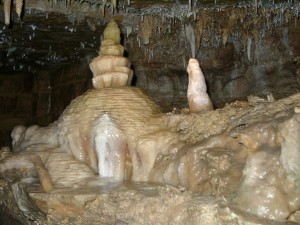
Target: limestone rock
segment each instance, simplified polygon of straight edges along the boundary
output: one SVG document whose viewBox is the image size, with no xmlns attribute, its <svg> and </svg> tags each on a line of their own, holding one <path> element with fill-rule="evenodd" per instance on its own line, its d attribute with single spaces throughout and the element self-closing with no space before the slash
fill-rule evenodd
<svg viewBox="0 0 300 225">
<path fill-rule="evenodd" d="M 189 62 L 187 70 L 189 75 L 189 82 L 187 94 L 188 101 L 190 112 L 197 112 L 213 110 L 213 106 L 211 101 L 206 91 L 207 91 L 205 80 L 204 76 L 197 60 L 195 59 L 190 59 Z"/>
<path fill-rule="evenodd" d="M 124 47 L 120 43 L 120 30 L 117 24 L 114 20 L 110 20 L 110 21 L 104 31 L 104 40 L 102 41 L 98 57 L 94 58 L 90 64 L 90 69 L 92 70 L 94 78 L 93 79 L 93 86 L 98 89 L 109 87 L 120 87 L 130 85 L 132 79 L 133 73 L 130 67 L 131 64 L 127 58 L 123 57 L 124 51 Z"/>
</svg>

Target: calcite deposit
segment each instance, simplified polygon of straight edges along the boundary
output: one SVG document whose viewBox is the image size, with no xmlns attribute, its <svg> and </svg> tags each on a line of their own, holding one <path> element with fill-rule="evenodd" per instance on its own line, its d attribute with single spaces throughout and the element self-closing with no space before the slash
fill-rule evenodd
<svg viewBox="0 0 300 225">
<path fill-rule="evenodd" d="M 93 86 L 98 89 L 105 87 L 118 87 L 130 85 L 132 80 L 133 72 L 130 68 L 130 63 L 127 57 L 123 57 L 124 51 L 124 47 L 120 43 L 120 30 L 117 24 L 114 20 L 110 20 L 104 32 L 104 39 L 101 43 L 101 45 L 98 57 L 94 58 L 90 64 L 90 68 L 93 73 Z"/>
<path fill-rule="evenodd" d="M 190 59 L 188 64 L 187 71 L 189 75 L 189 83 L 187 93 L 187 95 L 189 107 L 190 112 L 199 112 L 204 111 L 213 110 L 213 105 L 207 93 L 207 89 L 204 76 L 202 71 L 199 65 L 199 62 L 195 59 Z"/>
<path fill-rule="evenodd" d="M 209 97 L 205 91 L 205 83 L 202 79 L 201 95 L 205 93 L 204 110 L 198 110 L 203 102 L 197 103 L 197 110 L 167 113 L 162 113 L 157 105 L 139 88 L 127 86 L 133 72 L 116 71 L 121 61 L 123 67 L 129 69 L 130 65 L 126 58 L 122 56 L 123 52 L 120 42 L 120 33 L 115 22 L 111 21 L 106 29 L 99 56 L 90 64 L 94 75 L 94 88 L 72 101 L 58 120 L 47 127 L 32 126 L 27 128 L 22 126 L 16 127 L 13 132 L 13 148 L 10 153 L 4 146 L 0 164 L 0 194 L 3 208 L 17 220 L 21 220 L 25 224 L 217 224 L 289 224 L 300 223 L 298 216 L 300 207 L 299 192 L 299 138 L 300 122 L 299 115 L 300 97 L 299 93 L 284 99 L 251 103 L 238 101 L 231 103 L 220 109 L 213 110 Z M 203 75 L 198 65 L 196 66 L 196 75 Z M 127 77 L 121 82 L 118 78 Z M 195 92 L 193 98 L 199 98 Z M 114 82 L 115 76 L 119 82 Z M 102 46 L 116 46 L 112 48 Z"/>
</svg>

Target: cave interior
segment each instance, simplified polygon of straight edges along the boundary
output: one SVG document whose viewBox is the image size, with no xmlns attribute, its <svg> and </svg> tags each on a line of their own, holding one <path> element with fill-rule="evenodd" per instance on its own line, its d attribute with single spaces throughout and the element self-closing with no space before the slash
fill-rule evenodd
<svg viewBox="0 0 300 225">
<path fill-rule="evenodd" d="M 255 98 L 261 100 L 270 98 L 278 100 L 297 94 L 300 88 L 300 21 L 299 16 L 300 2 L 296 0 L 262 0 L 248 1 L 226 0 L 166 0 L 162 1 L 152 0 L 121 0 L 117 1 L 97 0 L 64 1 L 58 0 L 39 0 L 15 1 L 3 0 L 0 6 L 0 145 L 12 148 L 11 132 L 17 125 L 46 127 L 58 119 L 71 101 L 92 88 L 92 74 L 89 65 L 93 58 L 97 56 L 105 27 L 111 19 L 115 20 L 121 31 L 121 43 L 125 49 L 124 55 L 130 60 L 134 74 L 132 86 L 142 89 L 158 106 L 163 114 L 182 112 L 188 107 L 187 91 L 189 80 L 187 70 L 189 59 L 194 58 L 198 60 L 206 80 L 207 92 L 215 109 L 221 109 L 232 104 L 241 104 Z M 14 221 L 4 213 L 1 220 Z M 255 222 L 251 221 L 255 224 L 269 224 L 265 220 Z M 300 222 L 299 209 L 294 223 Z M 118 224 L 143 224 L 137 221 Z M 6 19 L 8 1 L 10 14 Z M 214 220 L 204 224 L 217 224 Z M 168 224 L 165 220 L 156 224 Z M 296 107 L 299 102 L 299 98 L 295 104 L 290 104 Z M 105 220 L 102 224 L 111 224 Z M 21 13 L 17 9 L 21 7 Z"/>
</svg>

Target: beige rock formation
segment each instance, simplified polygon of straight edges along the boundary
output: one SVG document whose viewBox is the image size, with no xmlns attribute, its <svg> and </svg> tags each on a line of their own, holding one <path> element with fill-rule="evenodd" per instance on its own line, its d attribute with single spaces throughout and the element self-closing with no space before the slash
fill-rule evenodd
<svg viewBox="0 0 300 225">
<path fill-rule="evenodd" d="M 204 76 L 197 60 L 197 59 L 190 58 L 187 69 L 187 71 L 189 75 L 189 81 L 187 95 L 189 107 L 190 112 L 196 113 L 197 112 L 213 110 L 213 106 L 211 101 L 207 93 L 207 89 Z"/>
<path fill-rule="evenodd" d="M 230 196 L 237 193 L 232 203 L 228 202 L 224 205 L 236 207 L 267 219 L 283 220 L 299 208 L 298 199 L 298 180 L 294 172 L 297 168 L 297 157 L 286 161 L 286 152 L 293 151 L 289 136 L 296 140 L 287 130 L 296 126 L 297 117 L 292 110 L 299 103 L 300 94 L 272 103 L 264 103 L 263 107 L 250 108 L 244 105 L 232 104 L 223 109 L 198 114 L 161 114 L 153 102 L 137 88 L 125 87 L 92 90 L 72 102 L 57 123 L 59 148 L 50 149 L 46 139 L 40 140 L 36 139 L 20 153 L 11 153 L 2 160 L 0 166 L 1 177 L 14 182 L 27 177 L 36 177 L 33 163 L 31 159 L 32 155 L 39 155 L 53 182 L 53 190 L 42 198 L 51 198 L 54 202 L 46 206 L 37 200 L 39 208 L 47 211 L 45 207 L 55 208 L 57 202 L 51 194 L 61 187 L 68 188 L 79 187 L 75 194 L 83 188 L 90 187 L 89 193 L 96 195 L 92 190 L 100 183 L 102 189 L 115 185 L 109 181 L 120 181 L 124 179 L 134 181 L 147 181 L 171 184 L 201 194 L 219 196 Z M 82 213 L 90 208 L 82 208 L 63 201 L 58 204 L 66 211 L 68 217 L 73 218 L 77 216 L 78 210 Z M 217 122 L 225 119 L 221 128 L 207 125 L 215 115 L 219 114 Z M 207 134 L 198 133 L 198 142 L 192 134 L 199 132 L 198 127 L 206 127 Z M 130 210 L 122 215 L 128 223 L 132 220 Z M 176 213 L 181 216 L 177 225 L 186 218 L 184 212 Z M 55 222 L 60 218 L 58 214 L 48 214 Z M 218 217 L 214 214 L 208 224 L 212 224 Z M 103 180 L 96 178 L 95 169 Z M 163 217 L 161 221 L 173 221 L 168 218 Z M 257 196 L 260 201 L 253 201 L 253 196 Z M 195 130 L 183 130 L 185 126 L 191 128 Z M 184 142 L 180 140 L 182 135 L 186 136 Z M 226 215 L 233 213 L 230 208 Z M 241 211 L 234 212 L 241 216 Z M 283 165 L 288 169 L 282 171 Z M 191 224 L 197 224 L 195 219 Z M 259 209 L 266 208 L 267 212 Z M 171 206 L 170 213 L 174 210 Z M 127 204 L 125 199 L 123 204 Z"/>
<path fill-rule="evenodd" d="M 92 70 L 94 78 L 93 79 L 93 86 L 98 89 L 109 87 L 119 87 L 126 86 L 130 85 L 132 80 L 133 72 L 130 68 L 130 63 L 127 58 L 123 57 L 124 51 L 124 47 L 120 43 L 120 30 L 117 24 L 114 20 L 110 20 L 104 32 L 104 39 L 101 43 L 101 45 L 98 57 L 94 58 L 90 64 L 90 69 Z"/>
<path fill-rule="evenodd" d="M 5 25 L 9 26 L 10 25 L 12 9 L 12 0 L 4 0 L 4 7 L 5 21 Z M 20 19 L 23 9 L 23 0 L 15 0 L 15 6 L 16 14 L 17 14 Z"/>
<path fill-rule="evenodd" d="M 11 17 L 11 5 L 12 1 L 10 0 L 5 0 L 4 3 L 4 7 L 5 21 L 5 25 L 7 25 L 7 27 L 10 23 Z"/>
</svg>

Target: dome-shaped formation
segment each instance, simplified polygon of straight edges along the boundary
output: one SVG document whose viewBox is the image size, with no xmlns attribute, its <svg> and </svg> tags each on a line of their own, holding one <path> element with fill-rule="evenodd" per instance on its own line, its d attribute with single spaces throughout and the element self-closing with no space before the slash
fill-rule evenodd
<svg viewBox="0 0 300 225">
<path fill-rule="evenodd" d="M 98 57 L 94 58 L 90 64 L 90 68 L 93 73 L 93 86 L 97 89 L 108 87 L 114 87 L 129 86 L 131 83 L 133 72 L 130 68 L 130 62 L 127 57 L 123 57 L 124 51 L 124 47 L 120 43 L 120 30 L 117 24 L 114 20 L 110 20 L 110 21 L 104 31 L 104 39 L 101 43 L 100 49 Z"/>
</svg>

